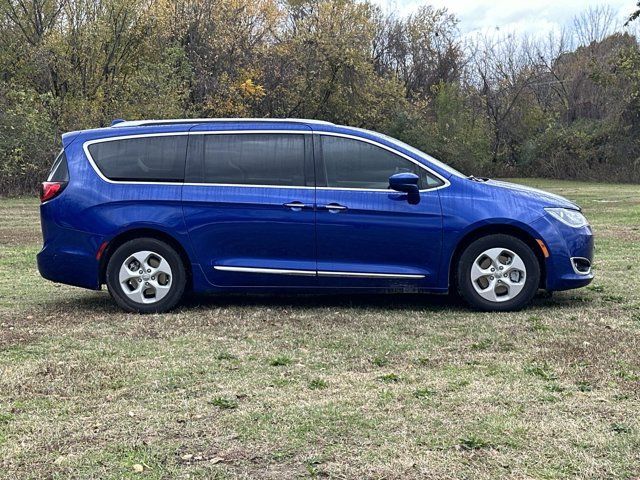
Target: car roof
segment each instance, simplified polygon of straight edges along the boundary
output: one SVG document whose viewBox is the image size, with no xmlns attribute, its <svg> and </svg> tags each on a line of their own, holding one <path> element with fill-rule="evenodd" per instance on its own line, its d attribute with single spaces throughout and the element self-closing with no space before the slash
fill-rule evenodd
<svg viewBox="0 0 640 480">
<path fill-rule="evenodd" d="M 318 120 L 285 118 L 281 119 L 267 118 L 200 118 L 195 119 L 140 120 L 132 121 L 117 119 L 113 121 L 111 126 L 64 133 L 62 136 L 63 144 L 65 148 L 77 138 L 81 138 L 83 141 L 114 137 L 156 134 L 185 133 L 192 131 L 213 130 L 249 130 L 253 129 L 276 130 L 297 130 L 306 131 L 336 127 L 333 123 Z"/>
</svg>

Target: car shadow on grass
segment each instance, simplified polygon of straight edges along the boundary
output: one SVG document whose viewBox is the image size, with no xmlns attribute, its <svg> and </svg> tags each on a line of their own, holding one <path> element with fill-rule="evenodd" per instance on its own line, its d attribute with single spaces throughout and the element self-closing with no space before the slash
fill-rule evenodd
<svg viewBox="0 0 640 480">
<path fill-rule="evenodd" d="M 224 293 L 220 294 L 187 294 L 181 303 L 174 311 L 183 313 L 218 308 L 279 308 L 293 310 L 302 310 L 328 308 L 339 308 L 351 310 L 434 311 L 472 312 L 463 300 L 456 294 L 439 294 L 392 293 L 376 294 L 366 293 L 344 294 L 281 294 Z M 106 315 L 123 312 L 104 291 L 95 292 L 72 299 L 68 298 L 47 302 L 48 309 L 79 314 Z M 546 309 L 571 308 L 587 299 L 562 294 L 550 296 L 540 292 L 526 309 Z"/>
<path fill-rule="evenodd" d="M 336 308 L 370 310 L 414 311 L 419 310 L 468 312 L 472 311 L 462 299 L 457 294 L 438 294 L 390 293 L 383 294 L 358 293 L 354 294 L 228 294 L 206 295 L 189 295 L 182 303 L 179 310 L 219 308 L 249 307 L 281 308 L 306 310 L 312 308 Z M 526 309 L 537 308 L 554 308 L 560 305 L 567 305 L 564 301 L 540 292 Z"/>
</svg>

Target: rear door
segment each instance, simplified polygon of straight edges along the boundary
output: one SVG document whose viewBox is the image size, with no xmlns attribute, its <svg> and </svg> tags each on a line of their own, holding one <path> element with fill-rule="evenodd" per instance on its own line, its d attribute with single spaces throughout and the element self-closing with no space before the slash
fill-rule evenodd
<svg viewBox="0 0 640 480">
<path fill-rule="evenodd" d="M 232 287 L 249 286 L 266 287 L 270 286 L 307 287 L 317 284 L 315 250 L 315 193 L 311 130 L 302 126 L 289 130 L 261 130 L 221 131 L 210 125 L 201 125 L 190 132 L 183 198 L 184 219 L 198 260 L 210 282 L 215 285 Z"/>
<path fill-rule="evenodd" d="M 324 286 L 349 287 L 377 287 L 420 288 L 434 285 L 437 278 L 442 242 L 442 219 L 438 188 L 445 186 L 446 182 L 409 157 L 381 144 L 357 137 L 332 134 L 318 134 L 315 139 L 317 166 L 317 250 L 319 285 Z M 411 172 L 420 175 L 420 202 L 415 204 L 409 203 L 407 194 L 388 190 L 388 177 L 399 172 Z"/>
</svg>

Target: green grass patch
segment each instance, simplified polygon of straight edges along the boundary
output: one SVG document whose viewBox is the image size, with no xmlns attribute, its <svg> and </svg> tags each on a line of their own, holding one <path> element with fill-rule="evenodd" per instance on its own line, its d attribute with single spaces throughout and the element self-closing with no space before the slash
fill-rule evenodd
<svg viewBox="0 0 640 480">
<path fill-rule="evenodd" d="M 40 278 L 34 262 L 41 243 L 37 199 L 0 200 L 0 478 L 309 478 L 505 478 L 635 478 L 640 470 L 640 423 L 638 419 L 640 362 L 636 346 L 640 329 L 640 190 L 635 186 L 528 179 L 516 181 L 551 190 L 580 203 L 596 234 L 595 281 L 590 287 L 538 297 L 523 312 L 497 313 L 472 312 L 454 299 L 422 295 L 198 296 L 168 315 L 130 315 L 115 308 L 106 291 L 97 292 L 53 284 Z"/>
</svg>

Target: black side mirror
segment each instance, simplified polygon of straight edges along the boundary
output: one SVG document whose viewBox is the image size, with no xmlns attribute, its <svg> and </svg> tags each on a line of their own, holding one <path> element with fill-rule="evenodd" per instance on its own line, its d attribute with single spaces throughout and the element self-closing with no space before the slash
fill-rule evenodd
<svg viewBox="0 0 640 480">
<path fill-rule="evenodd" d="M 420 196 L 418 184 L 420 179 L 419 176 L 413 173 L 406 172 L 404 173 L 398 173 L 389 177 L 389 188 L 399 192 L 407 193 L 409 203 L 414 204 L 418 203 Z"/>
</svg>

